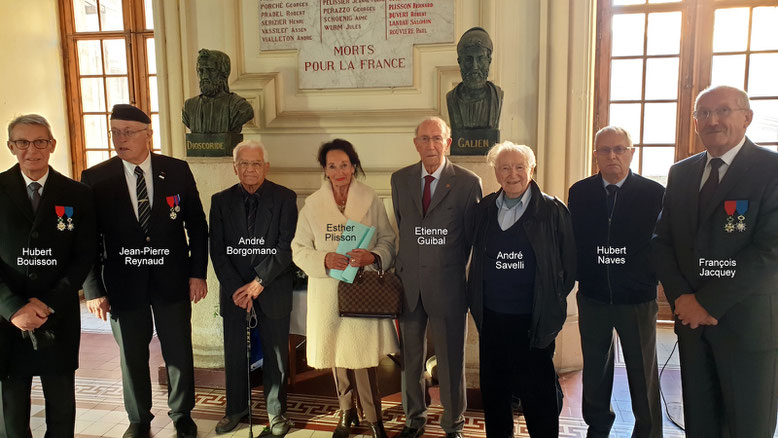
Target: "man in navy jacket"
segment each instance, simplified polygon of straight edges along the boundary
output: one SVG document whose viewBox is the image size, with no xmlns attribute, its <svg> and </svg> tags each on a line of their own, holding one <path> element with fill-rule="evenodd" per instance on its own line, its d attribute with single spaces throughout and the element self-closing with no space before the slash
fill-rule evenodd
<svg viewBox="0 0 778 438">
<path fill-rule="evenodd" d="M 594 156 L 600 173 L 579 181 L 570 188 L 568 203 L 572 218 L 578 252 L 579 322 L 584 363 L 583 376 L 583 417 L 589 426 L 588 437 L 608 437 L 615 416 L 610 404 L 614 371 L 614 327 L 618 333 L 626 364 L 635 423 L 633 437 L 662 437 L 662 416 L 659 397 L 656 354 L 657 278 L 651 263 L 650 241 L 661 206 L 664 189 L 661 185 L 632 172 L 629 167 L 634 151 L 629 134 L 621 127 L 607 126 L 596 133 Z"/>
</svg>

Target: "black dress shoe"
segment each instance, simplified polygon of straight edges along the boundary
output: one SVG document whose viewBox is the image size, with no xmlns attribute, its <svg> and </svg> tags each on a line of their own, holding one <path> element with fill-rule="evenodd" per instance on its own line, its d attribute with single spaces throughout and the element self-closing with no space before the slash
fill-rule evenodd
<svg viewBox="0 0 778 438">
<path fill-rule="evenodd" d="M 340 418 L 338 424 L 333 432 L 332 438 L 347 438 L 349 437 L 352 425 L 356 427 L 359 423 L 359 420 L 356 408 L 352 408 L 346 411 L 340 410 Z"/>
<path fill-rule="evenodd" d="M 462 432 L 460 431 L 456 431 L 458 432 L 452 432 L 446 433 L 446 438 L 464 438 L 464 436 Z"/>
<path fill-rule="evenodd" d="M 247 419 L 248 411 L 244 411 L 244 412 L 228 416 L 226 415 L 218 422 L 215 428 L 215 432 L 218 434 L 223 434 L 231 431 L 237 427 L 237 426 L 242 420 Z"/>
<path fill-rule="evenodd" d="M 150 437 L 150 424 L 142 423 L 131 423 L 123 435 L 123 438 L 146 438 Z"/>
<path fill-rule="evenodd" d="M 424 427 L 414 428 L 409 427 L 405 426 L 397 437 L 398 438 L 417 438 L 422 436 L 424 431 Z"/>
<path fill-rule="evenodd" d="M 381 420 L 374 423 L 368 422 L 372 437 L 373 438 L 388 438 Z"/>
<path fill-rule="evenodd" d="M 177 438 L 197 438 L 197 426 L 189 416 L 188 416 L 177 419 L 174 423 Z"/>
</svg>

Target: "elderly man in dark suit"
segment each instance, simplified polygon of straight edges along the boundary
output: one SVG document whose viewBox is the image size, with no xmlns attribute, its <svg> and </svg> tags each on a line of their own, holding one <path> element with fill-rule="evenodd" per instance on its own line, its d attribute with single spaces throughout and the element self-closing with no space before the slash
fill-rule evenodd
<svg viewBox="0 0 778 438">
<path fill-rule="evenodd" d="M 48 165 L 50 155 L 56 146 L 49 123 L 42 116 L 31 114 L 18 117 L 9 124 L 8 147 L 20 162 L 0 175 L 0 437 L 30 437 L 30 397 L 32 376 L 40 376 L 46 401 L 46 437 L 73 437 L 76 411 L 74 387 L 74 373 L 78 366 L 80 331 L 79 290 L 93 262 L 95 254 L 95 221 L 93 200 L 89 188 L 58 173 Z"/>
<path fill-rule="evenodd" d="M 393 206 L 399 230 L 400 242 L 396 268 L 404 286 L 405 302 L 400 322 L 404 366 L 402 373 L 402 400 L 407 422 L 399 437 L 415 438 L 423 434 L 426 418 L 424 367 L 426 352 L 426 327 L 430 325 L 438 363 L 438 379 L 440 383 L 440 396 L 444 411 L 440 425 L 449 437 L 461 437 L 466 406 L 464 367 L 464 345 L 466 332 L 465 269 L 472 241 L 475 208 L 482 195 L 480 180 L 475 174 L 447 160 L 445 156 L 451 144 L 450 129 L 442 119 L 435 117 L 422 121 L 416 128 L 414 143 L 422 161 L 397 171 L 391 177 Z"/>
<path fill-rule="evenodd" d="M 138 108 L 123 104 L 114 106 L 111 117 L 111 136 L 118 156 L 83 171 L 81 181 L 92 187 L 95 196 L 101 257 L 84 285 L 90 311 L 104 320 L 110 310 L 111 327 L 120 349 L 124 401 L 130 422 L 124 437 L 148 436 L 152 417 L 151 386 L 149 368 L 149 344 L 155 327 L 159 338 L 169 380 L 168 405 L 178 436 L 195 437 L 197 429 L 190 415 L 194 405 L 194 378 L 191 336 L 191 301 L 195 303 L 206 295 L 207 239 L 207 223 L 193 176 L 187 162 L 149 152 L 152 135 L 149 117 Z"/>
<path fill-rule="evenodd" d="M 695 129 L 706 150 L 674 165 L 670 170 L 663 208 L 654 236 L 658 276 L 675 314 L 680 356 L 686 432 L 689 437 L 771 437 L 775 431 L 778 395 L 776 368 L 778 364 L 778 207 L 778 153 L 754 145 L 744 134 L 754 117 L 746 93 L 736 88 L 720 86 L 704 90 L 697 98 L 694 113 Z"/>
<path fill-rule="evenodd" d="M 284 436 L 292 424 L 285 416 L 287 395 L 285 386 L 289 335 L 293 277 L 291 245 L 297 221 L 296 193 L 265 178 L 270 164 L 263 144 L 253 141 L 247 141 L 235 146 L 233 168 L 240 182 L 212 197 L 210 216 L 210 246 L 212 262 L 220 283 L 220 312 L 223 318 L 225 366 L 227 402 L 225 416 L 216 426 L 216 433 L 225 433 L 235 428 L 240 420 L 248 413 L 248 372 L 246 360 L 246 315 L 252 308 L 256 311 L 263 354 L 263 384 L 271 435 Z"/>
</svg>

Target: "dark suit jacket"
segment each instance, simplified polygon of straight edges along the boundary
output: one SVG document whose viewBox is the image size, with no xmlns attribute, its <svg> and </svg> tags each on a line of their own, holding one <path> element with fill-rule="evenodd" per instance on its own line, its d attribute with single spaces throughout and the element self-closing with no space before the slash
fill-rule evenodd
<svg viewBox="0 0 778 438">
<path fill-rule="evenodd" d="M 189 300 L 189 277 L 206 279 L 207 257 L 207 225 L 196 184 L 188 164 L 184 161 L 152 153 L 151 157 L 153 198 L 148 237 L 144 234 L 133 211 L 121 159 L 116 157 L 83 171 L 81 181 L 92 187 L 95 198 L 101 257 L 83 286 L 88 300 L 108 295 L 112 313 L 116 314 L 126 309 L 138 309 L 158 300 L 168 303 Z M 164 257 L 164 264 L 135 266 L 126 262 L 126 256 L 120 254 L 125 250 L 143 250 L 144 247 L 170 251 L 167 255 L 145 255 L 132 257 L 149 260 Z M 166 197 L 180 195 L 179 211 L 173 220 Z"/>
<path fill-rule="evenodd" d="M 754 145 L 747 139 L 722 179 L 707 210 L 702 212 L 698 224 L 698 196 L 701 178 L 706 162 L 705 152 L 691 157 L 674 165 L 670 171 L 662 210 L 653 239 L 658 275 L 671 306 L 680 294 L 694 293 L 699 303 L 720 322 L 716 327 L 734 336 L 737 343 L 748 349 L 778 349 L 778 153 Z M 724 228 L 728 218 L 723 204 L 729 200 L 748 200 L 748 209 L 745 215 L 746 231 L 727 233 Z M 711 260 L 734 261 L 736 273 L 733 278 L 701 277 L 700 258 Z M 688 330 L 699 335 L 703 330 Z"/>
<path fill-rule="evenodd" d="M 294 236 L 298 215 L 295 192 L 266 179 L 258 190 L 259 201 L 253 236 L 249 236 L 247 230 L 247 215 L 240 183 L 213 195 L 210 213 L 210 252 L 215 271 L 220 283 L 220 314 L 225 317 L 245 318 L 245 311 L 233 303 L 232 296 L 235 291 L 258 276 L 263 281 L 264 289 L 257 299 L 263 313 L 272 318 L 280 318 L 290 315 L 292 308 L 292 285 L 294 274 L 292 263 L 291 242 Z M 263 248 L 267 254 L 241 255 L 233 250 Z M 240 243 L 240 238 L 261 237 L 265 242 L 255 245 Z"/>
<path fill-rule="evenodd" d="M 400 245 L 396 263 L 396 270 L 403 284 L 407 310 L 415 309 L 420 293 L 428 315 L 439 316 L 453 315 L 466 312 L 465 291 L 465 269 L 469 255 L 474 232 L 476 206 L 482 195 L 480 180 L 474 173 L 451 162 L 447 159 L 428 209 L 427 215 L 423 217 L 421 174 L 421 162 L 396 171 L 391 178 L 393 206 L 399 230 Z M 417 234 L 417 227 L 448 230 L 445 239 L 445 244 L 418 244 L 419 238 L 426 237 Z"/>
<path fill-rule="evenodd" d="M 93 200 L 89 188 L 64 176 L 50 168 L 37 213 L 33 213 L 19 164 L 0 174 L 0 362 L 8 359 L 12 375 L 37 375 L 70 372 L 78 368 L 78 353 L 80 337 L 80 313 L 78 292 L 95 258 L 95 220 Z M 40 329 L 50 329 L 55 333 L 56 343 L 50 348 L 34 351 L 29 340 L 22 339 L 20 330 L 10 323 L 10 317 L 33 297 L 37 298 L 53 309 L 54 313 Z M 56 206 L 73 207 L 72 230 L 59 230 Z M 22 249 L 35 249 L 50 250 L 50 255 L 38 256 L 37 261 L 48 260 L 52 265 L 28 265 L 23 263 L 36 258 L 22 254 Z M 63 216 L 63 224 L 67 224 L 67 218 Z"/>
</svg>

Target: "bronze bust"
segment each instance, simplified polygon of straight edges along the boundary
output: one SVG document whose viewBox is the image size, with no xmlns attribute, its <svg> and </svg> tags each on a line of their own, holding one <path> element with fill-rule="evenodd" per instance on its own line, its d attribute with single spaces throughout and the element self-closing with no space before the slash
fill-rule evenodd
<svg viewBox="0 0 778 438">
<path fill-rule="evenodd" d="M 487 32 L 483 28 L 474 27 L 464 32 L 457 45 L 457 61 L 459 65 L 462 81 L 453 89 L 447 93 L 447 105 L 452 130 L 473 129 L 498 129 L 503 97 L 503 91 L 487 79 L 492 58 L 493 43 Z"/>
<path fill-rule="evenodd" d="M 198 52 L 197 69 L 201 94 L 186 100 L 182 112 L 183 123 L 194 133 L 240 133 L 243 125 L 254 117 L 254 112 L 252 107 L 246 99 L 229 91 L 228 80 L 230 69 L 230 60 L 227 54 L 214 50 L 202 49 Z"/>
</svg>

